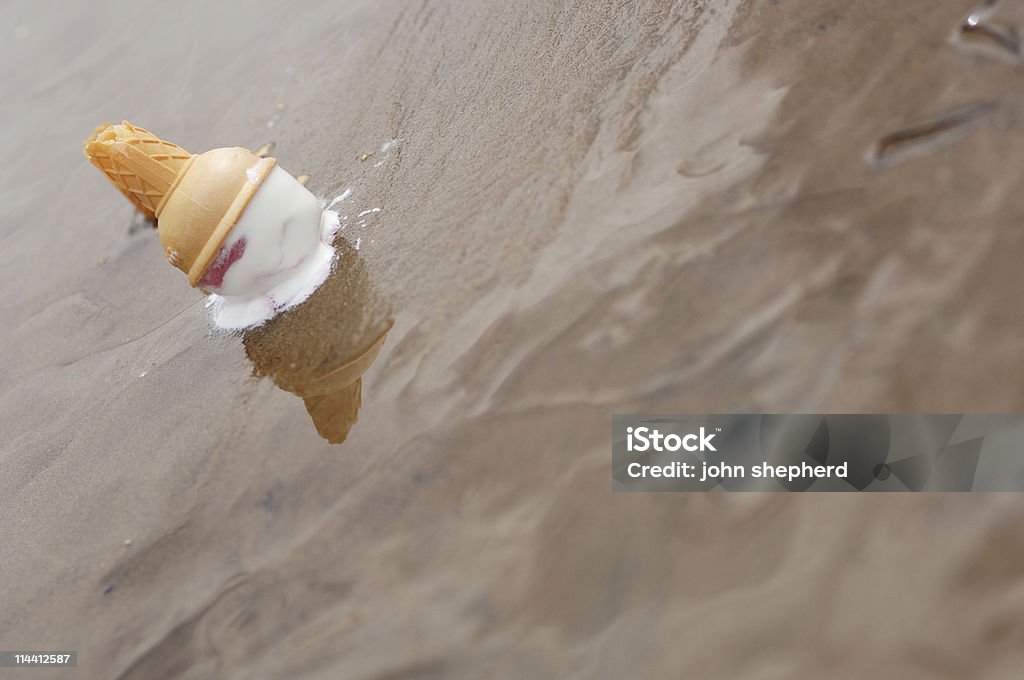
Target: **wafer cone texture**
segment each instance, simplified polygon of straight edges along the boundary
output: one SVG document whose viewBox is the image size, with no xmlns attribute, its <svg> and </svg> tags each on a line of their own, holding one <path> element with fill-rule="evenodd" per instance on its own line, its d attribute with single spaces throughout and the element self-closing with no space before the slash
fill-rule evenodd
<svg viewBox="0 0 1024 680">
<path fill-rule="evenodd" d="M 238 147 L 220 148 L 196 155 L 124 120 L 120 125 L 100 125 L 84 144 L 85 155 L 127 197 L 146 215 L 157 219 L 160 237 L 167 260 L 187 274 L 191 285 L 197 285 L 247 204 L 276 162 L 273 158 L 261 159 L 250 151 Z"/>
<path fill-rule="evenodd" d="M 192 155 L 178 145 L 160 138 L 146 130 L 125 121 L 118 125 L 105 125 L 97 127 L 92 136 L 85 141 L 84 150 L 89 160 L 106 175 L 109 180 L 149 218 L 156 217 L 158 207 L 168 193 Z"/>
</svg>

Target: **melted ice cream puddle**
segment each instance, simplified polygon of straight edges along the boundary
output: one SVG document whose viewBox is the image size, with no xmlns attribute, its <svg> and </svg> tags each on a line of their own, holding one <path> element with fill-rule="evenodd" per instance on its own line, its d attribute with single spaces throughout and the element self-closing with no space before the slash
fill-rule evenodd
<svg viewBox="0 0 1024 680">
<path fill-rule="evenodd" d="M 207 299 L 215 325 L 226 330 L 237 330 L 261 324 L 279 312 L 304 302 L 330 273 L 336 254 L 331 244 L 339 226 L 337 212 L 322 209 L 315 196 L 281 168 L 274 167 L 253 196 L 198 285 L 212 294 Z"/>
</svg>

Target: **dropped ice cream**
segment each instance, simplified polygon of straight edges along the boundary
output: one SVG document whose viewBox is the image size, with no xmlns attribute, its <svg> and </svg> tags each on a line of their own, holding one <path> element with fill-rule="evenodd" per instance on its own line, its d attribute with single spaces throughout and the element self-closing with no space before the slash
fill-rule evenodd
<svg viewBox="0 0 1024 680">
<path fill-rule="evenodd" d="M 206 305 L 212 309 L 214 322 L 223 329 L 240 329 L 261 324 L 275 314 L 303 302 L 328 277 L 336 255 L 331 243 L 339 225 L 336 212 L 322 209 L 316 197 L 271 158 L 262 158 L 242 148 L 223 148 L 196 155 L 125 121 L 121 125 L 103 125 L 85 142 L 84 153 L 145 215 L 157 218 L 159 235 L 168 260 L 188 275 L 190 284 L 211 293 Z"/>
<path fill-rule="evenodd" d="M 304 302 L 328 277 L 337 254 L 331 244 L 339 225 L 337 213 L 329 210 L 321 211 L 314 198 L 314 210 L 295 201 L 292 214 L 283 215 L 287 201 L 273 203 L 279 209 L 258 210 L 260 204 L 274 201 L 274 192 L 263 193 L 274 179 L 273 172 L 243 215 L 199 285 L 211 293 L 207 302 L 217 326 L 224 329 L 240 329 L 258 325 L 279 312 Z M 285 176 L 280 182 L 281 187 L 291 190 L 291 184 L 306 190 L 296 182 L 285 182 L 292 177 L 281 171 Z"/>
</svg>

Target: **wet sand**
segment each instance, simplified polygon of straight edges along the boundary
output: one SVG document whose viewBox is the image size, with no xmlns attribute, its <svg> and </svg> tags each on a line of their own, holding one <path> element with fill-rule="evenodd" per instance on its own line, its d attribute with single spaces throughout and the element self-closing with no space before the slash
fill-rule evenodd
<svg viewBox="0 0 1024 680">
<path fill-rule="evenodd" d="M 611 494 L 609 427 L 612 412 L 809 411 L 1019 411 L 1024 405 L 1020 177 L 1022 70 L 1010 27 L 1024 27 L 1024 13 L 1004 1 L 981 28 L 959 29 L 973 2 L 723 2 L 666 3 L 307 3 L 302 13 L 258 1 L 237 6 L 5 3 L 3 177 L 0 211 L 0 433 L 0 648 L 75 649 L 81 678 L 803 677 L 1016 678 L 1024 661 L 1024 500 L 1015 495 L 837 495 Z M 342 235 L 360 276 L 323 331 L 293 321 L 296 347 L 337 365 L 394 321 L 375 361 L 362 374 L 358 419 L 340 446 L 320 438 L 302 399 L 281 389 L 248 359 L 258 339 L 212 333 L 201 296 L 165 261 L 157 238 L 79 152 L 93 125 L 126 118 L 192 150 L 273 142 L 279 163 L 328 200 L 351 188 Z"/>
</svg>

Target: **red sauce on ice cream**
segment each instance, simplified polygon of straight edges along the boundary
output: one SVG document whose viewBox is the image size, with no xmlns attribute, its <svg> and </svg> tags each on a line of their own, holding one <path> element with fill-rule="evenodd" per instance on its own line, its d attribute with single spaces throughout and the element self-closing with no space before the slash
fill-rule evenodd
<svg viewBox="0 0 1024 680">
<path fill-rule="evenodd" d="M 210 265 L 201 280 L 199 285 L 207 289 L 220 287 L 229 268 L 243 256 L 246 246 L 246 237 L 241 237 L 232 244 L 230 248 L 221 248 L 214 261 Z"/>
</svg>

